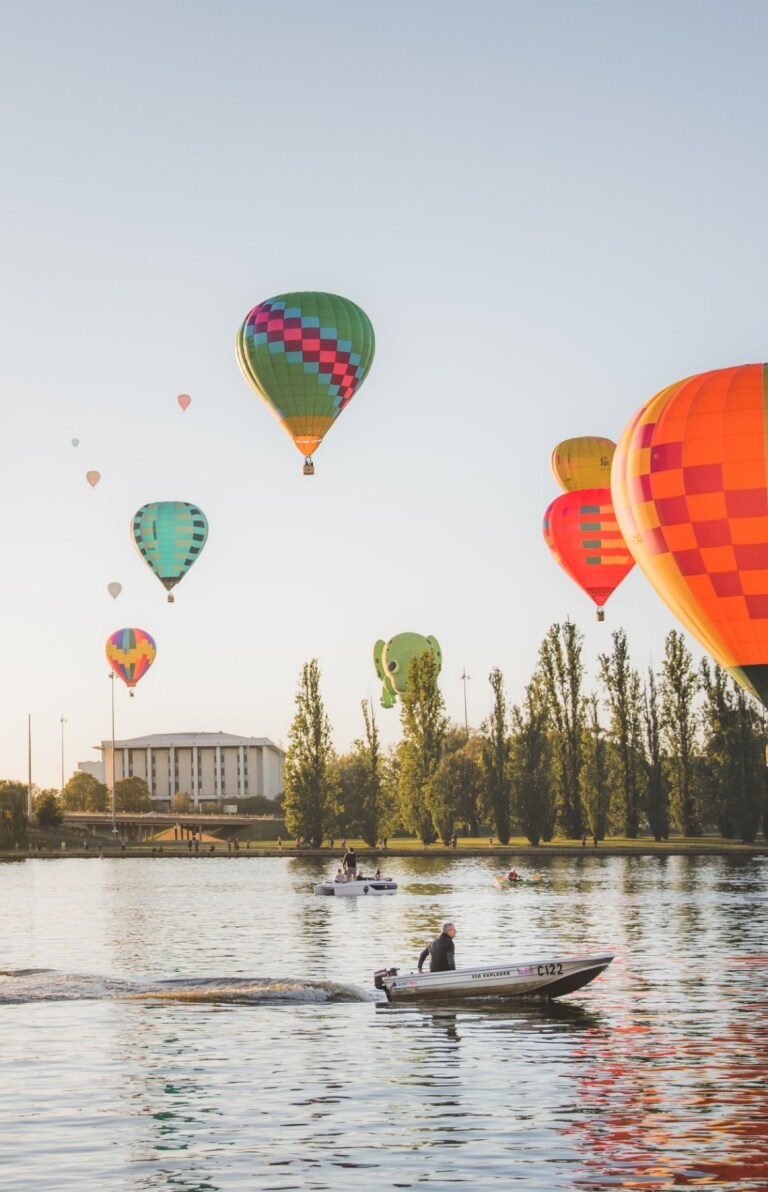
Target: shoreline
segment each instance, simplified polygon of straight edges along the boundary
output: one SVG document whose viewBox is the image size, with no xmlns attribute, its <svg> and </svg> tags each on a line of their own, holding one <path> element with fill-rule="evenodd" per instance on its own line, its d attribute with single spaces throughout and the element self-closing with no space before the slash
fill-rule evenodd
<svg viewBox="0 0 768 1192">
<path fill-rule="evenodd" d="M 635 844 L 602 842 L 597 845 L 565 844 L 460 846 L 455 849 L 435 846 L 379 849 L 355 846 L 359 858 L 378 859 L 438 857 L 442 859 L 457 858 L 500 858 L 505 862 L 513 857 L 535 858 L 537 864 L 549 857 L 647 856 L 651 857 L 686 856 L 768 857 L 768 843 L 742 844 L 667 843 L 645 842 Z M 153 846 L 129 846 L 124 850 L 111 844 L 87 849 L 69 847 L 69 841 L 66 848 L 0 850 L 0 861 L 18 862 L 35 859 L 51 859 L 150 858 L 159 860 L 169 858 L 212 859 L 225 857 L 235 859 L 290 857 L 337 862 L 340 850 L 327 848 L 279 848 L 273 845 L 234 849 L 227 849 L 226 845 L 206 846 L 190 851 L 187 845 Z"/>
</svg>

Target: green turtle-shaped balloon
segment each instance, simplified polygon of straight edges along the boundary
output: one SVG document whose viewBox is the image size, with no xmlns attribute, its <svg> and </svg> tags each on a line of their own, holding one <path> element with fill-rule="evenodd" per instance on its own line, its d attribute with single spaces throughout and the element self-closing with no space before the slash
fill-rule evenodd
<svg viewBox="0 0 768 1192">
<path fill-rule="evenodd" d="M 442 657 L 440 646 L 434 637 L 407 632 L 396 635 L 387 641 L 379 640 L 375 643 L 373 654 L 377 674 L 382 683 L 382 694 L 381 703 L 384 708 L 393 708 L 398 695 L 405 693 L 408 668 L 411 659 L 428 650 L 434 654 L 439 671 L 441 665 Z"/>
</svg>

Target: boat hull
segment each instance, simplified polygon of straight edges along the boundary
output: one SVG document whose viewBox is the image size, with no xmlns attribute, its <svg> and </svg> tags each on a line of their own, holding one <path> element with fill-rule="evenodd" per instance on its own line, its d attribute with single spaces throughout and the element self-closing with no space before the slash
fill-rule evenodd
<svg viewBox="0 0 768 1192">
<path fill-rule="evenodd" d="M 396 969 L 383 970 L 375 975 L 376 987 L 383 990 L 390 1002 L 429 1001 L 459 1002 L 475 1000 L 509 1000 L 527 997 L 554 999 L 576 991 L 594 980 L 613 960 L 613 953 L 561 957 L 548 957 L 509 962 L 494 966 L 482 966 L 437 973 L 410 973 L 399 975 Z"/>
<path fill-rule="evenodd" d="M 332 881 L 323 882 L 314 886 L 314 894 L 319 895 L 350 898 L 355 897 L 378 896 L 397 893 L 397 883 L 388 879 L 367 879 L 359 881 L 337 883 Z"/>
</svg>

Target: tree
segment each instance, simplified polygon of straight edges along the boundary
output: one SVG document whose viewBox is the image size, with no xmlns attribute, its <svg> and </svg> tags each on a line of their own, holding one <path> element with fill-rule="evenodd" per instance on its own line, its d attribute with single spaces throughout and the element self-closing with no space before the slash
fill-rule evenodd
<svg viewBox="0 0 768 1192">
<path fill-rule="evenodd" d="M 398 795 L 403 823 L 427 845 L 435 839 L 436 826 L 433 819 L 429 796 L 429 787 L 440 763 L 448 722 L 444 712 L 444 701 L 438 687 L 438 662 L 430 649 L 410 659 L 406 682 L 406 689 L 402 697 L 401 716 L 403 739 L 399 753 L 400 767 L 398 782 Z"/>
<path fill-rule="evenodd" d="M 284 766 L 284 808 L 286 827 L 289 832 L 308 840 L 322 841 L 326 833 L 324 829 L 335 813 L 337 790 L 334 771 L 336 761 L 331 739 L 331 729 L 320 692 L 320 673 L 317 660 L 313 660 L 303 666 L 298 690 L 295 698 L 296 710 L 289 734 L 289 743 Z"/>
<path fill-rule="evenodd" d="M 479 737 L 467 737 L 465 727 L 455 726 L 447 731 L 441 760 L 429 785 L 427 801 L 430 808 L 433 823 L 441 840 L 448 846 L 458 823 L 463 823 L 471 835 L 477 835 L 479 831 L 479 808 L 485 792 L 485 780 L 482 765 L 482 743 Z"/>
<path fill-rule="evenodd" d="M 183 792 L 176 792 L 171 801 L 171 811 L 176 814 L 187 814 L 191 812 L 192 808 L 192 799 L 189 793 Z"/>
<path fill-rule="evenodd" d="M 35 817 L 39 826 L 45 828 L 56 828 L 62 823 L 63 817 L 57 792 L 50 789 L 41 791 L 35 800 L 34 808 L 35 812 Z"/>
<path fill-rule="evenodd" d="M 131 776 L 118 780 L 115 784 L 115 809 L 120 812 L 141 813 L 151 810 L 151 799 L 148 785 L 145 780 L 135 776 Z"/>
<path fill-rule="evenodd" d="M 587 720 L 583 733 L 583 761 L 580 773 L 580 784 L 583 804 L 592 836 L 596 839 L 603 839 L 607 832 L 611 795 L 609 751 L 604 731 L 600 723 L 597 697 L 593 695 L 587 701 Z"/>
<path fill-rule="evenodd" d="M 511 814 L 512 786 L 510 769 L 511 751 L 506 700 L 503 677 L 499 668 L 494 668 L 488 677 L 493 691 L 493 706 L 491 714 L 481 727 L 483 746 L 483 762 L 485 773 L 488 806 L 497 837 L 502 845 L 508 844 L 511 832 Z"/>
<path fill-rule="evenodd" d="M 661 685 L 661 722 L 663 739 L 667 746 L 666 762 L 670 789 L 670 804 L 675 823 L 684 837 L 696 835 L 700 830 L 700 824 L 696 778 L 697 748 L 696 741 L 697 717 L 694 702 L 699 689 L 699 682 L 693 667 L 693 660 L 681 633 L 672 629 L 666 638 Z"/>
<path fill-rule="evenodd" d="M 642 705 L 640 676 L 630 663 L 625 631 L 620 629 L 612 633 L 613 652 L 599 655 L 600 674 L 607 694 L 606 704 L 610 711 L 610 775 L 614 796 L 612 809 L 615 821 L 629 839 L 637 838 L 640 819 L 643 764 L 642 735 Z M 590 716 L 592 737 L 594 743 L 598 716 L 593 711 Z"/>
<path fill-rule="evenodd" d="M 554 830 L 556 811 L 553 793 L 552 762 L 552 748 L 549 712 L 546 699 L 539 683 L 535 681 L 528 685 L 522 707 L 514 706 L 512 710 L 511 765 L 511 776 L 514 812 L 531 844 L 537 847 L 541 840 L 551 840 Z"/>
<path fill-rule="evenodd" d="M 26 835 L 26 813 L 28 790 L 24 784 L 7 780 L 0 780 L 0 847 L 9 847 L 24 842 Z"/>
<path fill-rule="evenodd" d="M 702 715 L 704 734 L 703 769 L 706 782 L 706 796 L 721 833 L 724 837 L 737 837 L 745 843 L 753 843 L 759 829 L 764 783 L 764 750 L 761 732 L 754 726 L 749 697 L 717 663 L 713 669 L 705 657 L 701 662 L 699 672 L 705 697 Z"/>
<path fill-rule="evenodd" d="M 579 839 L 583 831 L 583 815 L 579 777 L 582 761 L 582 745 L 585 720 L 582 690 L 584 675 L 582 656 L 583 636 L 574 624 L 568 620 L 563 625 L 553 624 L 540 647 L 539 655 L 538 678 L 547 703 L 552 730 L 553 766 L 558 788 L 557 812 L 561 828 L 566 836 Z"/>
<path fill-rule="evenodd" d="M 63 788 L 62 801 L 65 810 L 70 811 L 106 812 L 109 800 L 109 794 L 107 786 L 92 775 L 84 771 L 76 771 Z"/>
<path fill-rule="evenodd" d="M 649 668 L 647 682 L 644 692 L 643 720 L 646 752 L 646 776 L 644 806 L 651 831 L 657 842 L 669 837 L 669 825 L 668 784 L 661 743 L 661 724 L 658 693 L 653 669 Z"/>
<path fill-rule="evenodd" d="M 364 700 L 361 704 L 365 731 L 364 739 L 354 740 L 351 754 L 339 760 L 339 769 L 341 829 L 345 835 L 359 834 L 373 848 L 384 833 L 384 826 L 392 796 L 386 780 L 376 720 L 368 701 Z"/>
</svg>

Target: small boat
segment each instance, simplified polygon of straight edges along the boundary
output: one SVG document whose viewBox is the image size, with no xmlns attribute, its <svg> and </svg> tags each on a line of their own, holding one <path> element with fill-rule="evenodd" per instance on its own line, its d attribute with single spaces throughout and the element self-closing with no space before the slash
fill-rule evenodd
<svg viewBox="0 0 768 1192">
<path fill-rule="evenodd" d="M 315 895 L 321 895 L 345 897 L 375 896 L 396 893 L 398 887 L 396 882 L 387 877 L 359 879 L 352 881 L 337 882 L 332 879 L 316 884 L 314 888 Z"/>
<path fill-rule="evenodd" d="M 507 874 L 499 874 L 494 877 L 494 881 L 500 889 L 504 889 L 514 887 L 522 887 L 541 886 L 544 882 L 540 873 L 528 878 L 519 877 L 510 879 Z"/>
<path fill-rule="evenodd" d="M 389 1002 L 441 1001 L 446 1002 L 487 999 L 505 1000 L 526 997 L 553 999 L 573 992 L 585 986 L 606 969 L 614 958 L 614 954 L 603 953 L 561 957 L 545 957 L 431 973 L 412 972 L 400 975 L 397 968 L 382 969 L 373 975 L 376 988 L 384 991 Z"/>
</svg>

